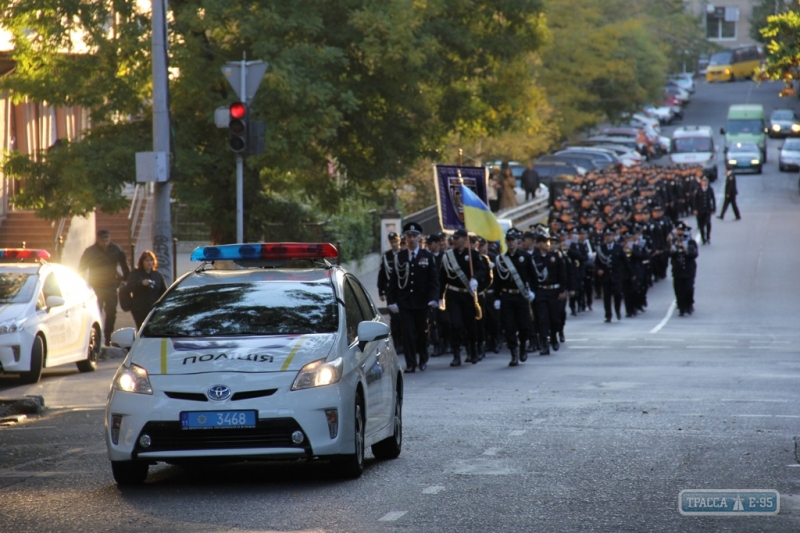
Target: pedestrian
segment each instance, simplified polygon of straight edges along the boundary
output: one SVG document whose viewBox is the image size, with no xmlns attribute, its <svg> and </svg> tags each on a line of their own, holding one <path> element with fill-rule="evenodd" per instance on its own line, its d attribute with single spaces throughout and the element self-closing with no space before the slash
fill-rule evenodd
<svg viewBox="0 0 800 533">
<path fill-rule="evenodd" d="M 84 251 L 79 262 L 78 272 L 84 275 L 96 294 L 101 312 L 104 316 L 104 346 L 110 346 L 110 337 L 114 330 L 118 301 L 118 289 L 124 280 L 128 278 L 130 271 L 125 254 L 119 246 L 111 241 L 110 231 L 106 229 L 96 231 L 96 242 Z"/>
<path fill-rule="evenodd" d="M 716 210 L 716 202 L 713 188 L 709 184 L 708 178 L 703 176 L 700 182 L 700 186 L 695 193 L 693 199 L 693 213 L 696 217 L 698 226 L 701 236 L 702 245 L 710 244 L 711 223 L 711 219 Z"/>
<path fill-rule="evenodd" d="M 691 227 L 680 221 L 675 228 L 671 243 L 671 255 L 673 285 L 680 316 L 691 315 L 694 310 L 694 284 L 696 273 L 696 259 L 698 255 L 697 243 L 690 236 Z"/>
<path fill-rule="evenodd" d="M 536 198 L 536 191 L 539 189 L 541 181 L 537 171 L 533 168 L 533 161 L 530 161 L 521 176 L 521 185 L 525 192 L 525 202 Z"/>
<path fill-rule="evenodd" d="M 499 167 L 493 167 L 489 180 L 487 195 L 491 212 L 499 212 L 502 187 Z"/>
<path fill-rule="evenodd" d="M 157 259 L 153 251 L 147 250 L 140 255 L 136 268 L 129 275 L 127 284 L 121 289 L 130 293 L 132 297 L 130 311 L 134 319 L 137 330 L 139 329 L 155 303 L 167 289 L 163 275 L 157 270 Z"/>
<path fill-rule="evenodd" d="M 486 276 L 485 265 L 478 251 L 474 250 L 467 246 L 468 232 L 461 227 L 453 233 L 453 247 L 445 252 L 440 273 L 440 309 L 445 309 L 449 318 L 453 359 L 449 366 L 461 366 L 460 347 L 465 346 L 469 363 L 478 363 L 476 343 L 476 321 L 482 312 L 477 303 L 478 280 Z"/>
<path fill-rule="evenodd" d="M 531 290 L 534 274 L 531 256 L 520 248 L 522 234 L 517 228 L 510 228 L 506 234 L 507 252 L 497 256 L 494 266 L 494 275 L 496 286 L 493 308 L 499 311 L 504 335 L 511 354 L 510 366 L 518 366 L 520 361 L 525 362 L 527 358 L 526 344 L 530 337 L 530 330 L 532 323 L 532 312 L 530 306 L 535 294 Z"/>
<path fill-rule="evenodd" d="M 381 302 L 386 301 L 386 295 L 388 284 L 393 272 L 395 256 L 400 252 L 401 248 L 400 244 L 401 240 L 397 233 L 393 232 L 389 232 L 387 238 L 390 248 L 383 254 L 380 268 L 378 273 L 377 286 L 379 293 L 379 298 Z M 390 314 L 390 329 L 396 350 L 398 354 L 404 354 L 404 349 L 402 339 L 402 335 L 401 320 L 398 314 Z"/>
<path fill-rule="evenodd" d="M 536 238 L 536 248 L 531 256 L 535 274 L 533 291 L 536 296 L 534 303 L 536 310 L 536 320 L 539 329 L 540 355 L 550 355 L 550 346 L 557 352 L 560 346 L 557 335 L 560 329 L 560 301 L 567 299 L 567 280 L 566 267 L 560 252 L 555 252 L 550 249 L 550 238 L 540 233 Z"/>
<path fill-rule="evenodd" d="M 621 245 L 616 242 L 616 232 L 610 227 L 604 231 L 604 243 L 596 249 L 596 267 L 597 275 L 601 281 L 605 314 L 605 322 L 612 322 L 612 297 L 615 312 L 618 320 L 621 320 L 622 290 L 623 278 L 626 272 L 630 271 L 628 260 Z"/>
<path fill-rule="evenodd" d="M 405 373 L 414 373 L 418 367 L 422 371 L 426 370 L 428 360 L 427 309 L 438 307 L 439 287 L 438 272 L 436 268 L 437 263 L 432 253 L 421 247 L 421 226 L 415 222 L 409 222 L 403 226 L 407 247 L 395 255 L 392 273 L 387 287 L 386 298 L 390 312 L 400 315 L 406 363 Z"/>
<path fill-rule="evenodd" d="M 739 210 L 736 201 L 736 197 L 738 194 L 736 176 L 731 169 L 726 170 L 725 193 L 725 198 L 721 212 L 718 218 L 723 221 L 724 215 L 729 205 L 731 206 L 735 216 L 735 220 L 740 220 L 741 218 Z"/>
<path fill-rule="evenodd" d="M 517 184 L 516 178 L 514 177 L 510 168 L 506 167 L 501 174 L 502 195 L 500 199 L 500 210 L 518 206 L 518 201 L 517 201 L 515 188 Z"/>
</svg>

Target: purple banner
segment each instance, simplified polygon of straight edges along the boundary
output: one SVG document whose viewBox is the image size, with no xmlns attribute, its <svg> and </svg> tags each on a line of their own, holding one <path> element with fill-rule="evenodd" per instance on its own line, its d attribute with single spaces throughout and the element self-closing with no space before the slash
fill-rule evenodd
<svg viewBox="0 0 800 533">
<path fill-rule="evenodd" d="M 488 206 L 487 192 L 488 182 L 488 172 L 486 167 L 471 167 L 440 165 L 434 165 L 434 174 L 440 223 L 444 231 L 449 233 L 464 227 L 463 203 L 461 197 L 461 180 L 468 187 Z"/>
</svg>

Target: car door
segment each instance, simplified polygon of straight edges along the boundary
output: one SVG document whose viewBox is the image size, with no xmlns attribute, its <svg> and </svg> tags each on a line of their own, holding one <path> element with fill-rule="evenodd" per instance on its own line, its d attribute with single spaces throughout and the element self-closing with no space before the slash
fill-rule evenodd
<svg viewBox="0 0 800 533">
<path fill-rule="evenodd" d="M 85 281 L 75 273 L 65 268 L 59 268 L 55 270 L 65 303 L 64 317 L 67 325 L 66 342 L 63 355 L 65 362 L 77 361 L 85 358 L 86 350 L 88 346 L 90 322 L 89 310 L 87 308 L 89 298 L 88 293 L 89 288 Z"/>
<path fill-rule="evenodd" d="M 46 366 L 50 367 L 58 364 L 68 352 L 66 348 L 69 343 L 67 309 L 66 305 L 47 308 L 46 299 L 50 296 L 64 297 L 55 272 L 49 271 L 44 278 L 38 301 L 37 310 L 41 313 L 40 330 L 44 333 L 47 348 L 46 359 Z"/>
<path fill-rule="evenodd" d="M 393 400 L 394 396 L 395 379 L 393 375 L 394 369 L 398 367 L 392 359 L 396 357 L 391 350 L 389 338 L 375 342 L 376 358 L 381 371 L 379 376 L 381 395 L 379 408 L 381 413 L 380 418 L 383 427 L 393 422 L 394 408 Z M 375 321 L 379 316 L 377 309 L 361 283 L 357 279 L 350 277 L 352 284 L 364 316 L 366 320 Z"/>
<path fill-rule="evenodd" d="M 365 396 L 366 422 L 365 432 L 369 435 L 381 428 L 381 416 L 380 405 L 382 394 L 381 387 L 382 369 L 378 359 L 375 343 L 371 343 L 362 353 L 357 344 L 357 332 L 358 324 L 365 319 L 358 301 L 350 276 L 347 276 L 344 285 L 344 300 L 346 311 L 346 321 L 349 349 L 358 363 L 360 372 L 364 375 L 366 386 Z"/>
</svg>

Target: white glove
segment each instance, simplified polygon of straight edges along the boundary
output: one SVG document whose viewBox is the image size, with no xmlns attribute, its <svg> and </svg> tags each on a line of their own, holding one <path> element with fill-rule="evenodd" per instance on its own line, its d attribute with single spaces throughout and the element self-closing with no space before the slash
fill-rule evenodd
<svg viewBox="0 0 800 533">
<path fill-rule="evenodd" d="M 472 291 L 473 292 L 477 291 L 478 285 L 478 284 L 477 280 L 473 279 L 470 279 L 469 283 Z"/>
<path fill-rule="evenodd" d="M 398 304 L 391 304 L 387 306 L 391 313 L 399 313 L 399 307 L 396 305 Z"/>
<path fill-rule="evenodd" d="M 439 300 L 438 305 L 438 306 L 440 309 L 444 308 L 445 304 L 444 305 L 444 300 Z"/>
<path fill-rule="evenodd" d="M 529 291 L 528 295 L 528 299 L 530 302 L 534 301 L 535 297 L 535 295 L 533 291 Z"/>
<path fill-rule="evenodd" d="M 501 306 L 501 301 L 499 300 L 495 300 L 494 304 L 494 308 L 497 310 L 499 310 Z"/>
<path fill-rule="evenodd" d="M 439 302 L 437 301 L 430 301 L 428 304 L 428 306 L 432 308 L 436 308 L 439 306 Z"/>
</svg>

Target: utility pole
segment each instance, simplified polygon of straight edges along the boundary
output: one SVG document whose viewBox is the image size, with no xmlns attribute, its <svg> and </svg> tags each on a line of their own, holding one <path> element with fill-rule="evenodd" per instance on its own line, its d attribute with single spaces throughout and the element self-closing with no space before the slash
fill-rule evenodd
<svg viewBox="0 0 800 533">
<path fill-rule="evenodd" d="M 236 153 L 236 191 L 237 195 L 236 210 L 237 236 L 237 243 L 244 243 L 243 224 L 243 215 L 244 211 L 243 204 L 243 164 L 244 158 L 242 153 Z M 241 62 L 240 73 L 240 87 L 247 88 L 246 79 L 247 67 L 246 56 L 246 52 L 243 52 L 243 58 Z M 249 104 L 245 95 L 245 106 Z"/>
<path fill-rule="evenodd" d="M 167 154 L 167 180 L 154 182 L 154 199 L 153 249 L 158 261 L 158 269 L 164 277 L 167 286 L 171 285 L 173 268 L 172 243 L 171 209 L 170 202 L 171 185 L 169 181 L 170 137 L 170 121 L 168 105 L 167 36 L 166 18 L 167 0 L 151 0 L 152 12 L 152 65 L 153 87 L 153 148 L 156 153 L 161 152 Z"/>
</svg>

